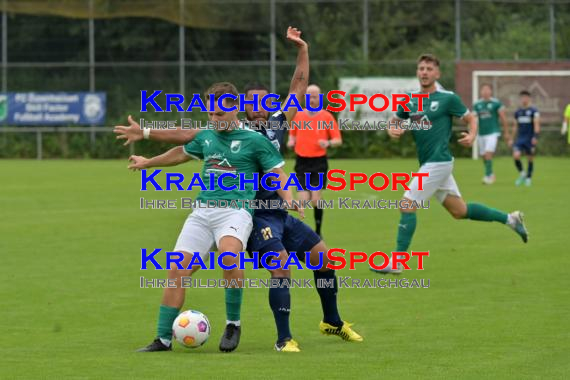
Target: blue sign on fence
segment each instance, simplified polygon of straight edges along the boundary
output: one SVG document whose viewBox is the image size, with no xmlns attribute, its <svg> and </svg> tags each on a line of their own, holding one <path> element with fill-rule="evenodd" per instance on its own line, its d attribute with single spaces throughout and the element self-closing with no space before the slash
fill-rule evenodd
<svg viewBox="0 0 570 380">
<path fill-rule="evenodd" d="M 81 125 L 100 125 L 104 123 L 106 114 L 106 94 L 102 92 L 11 92 L 7 93 L 0 93 L 0 123 L 7 125 L 68 125 L 72 124 Z"/>
</svg>

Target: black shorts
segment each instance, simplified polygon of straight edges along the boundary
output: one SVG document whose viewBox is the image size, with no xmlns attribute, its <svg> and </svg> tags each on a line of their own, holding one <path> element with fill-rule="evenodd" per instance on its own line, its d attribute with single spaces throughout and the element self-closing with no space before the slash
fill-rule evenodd
<svg viewBox="0 0 570 380">
<path fill-rule="evenodd" d="M 307 178 L 306 173 L 308 173 L 309 181 L 310 186 L 319 186 L 319 173 L 323 173 L 322 187 L 325 188 L 327 183 L 328 161 L 327 156 L 315 157 L 305 157 L 297 156 L 294 170 L 302 188 L 306 190 L 306 182 Z"/>
</svg>

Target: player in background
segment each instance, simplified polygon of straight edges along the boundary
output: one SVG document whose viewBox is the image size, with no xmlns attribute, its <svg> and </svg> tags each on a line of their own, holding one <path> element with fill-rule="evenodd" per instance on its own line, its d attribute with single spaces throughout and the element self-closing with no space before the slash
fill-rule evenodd
<svg viewBox="0 0 570 380">
<path fill-rule="evenodd" d="M 327 148 L 342 146 L 341 133 L 335 118 L 330 112 L 324 109 L 314 112 L 306 109 L 296 114 L 293 123 L 299 123 L 300 127 L 293 126 L 290 130 L 287 146 L 295 151 L 296 157 L 295 172 L 304 191 L 298 191 L 299 200 L 311 200 L 314 210 L 316 233 L 321 236 L 323 209 L 319 208 L 318 201 L 322 199 L 322 190 L 311 191 L 306 189 L 306 174 L 309 174 L 309 184 L 316 187 L 319 183 L 319 173 L 324 173 L 323 183 L 326 187 L 326 175 L 328 171 Z M 310 96 L 310 107 L 315 108 L 320 105 L 321 90 L 315 83 L 307 87 L 307 92 Z M 304 128 L 304 122 L 309 122 L 308 127 Z"/>
<path fill-rule="evenodd" d="M 568 130 L 568 126 L 570 123 L 570 104 L 568 104 L 565 109 L 563 116 L 563 122 L 561 132 L 562 135 L 567 134 Z M 568 134 L 568 142 L 570 145 L 570 134 Z"/>
<path fill-rule="evenodd" d="M 435 85 L 436 80 L 440 78 L 439 60 L 432 54 L 422 54 L 417 61 L 417 74 L 421 87 L 420 92 L 429 94 L 429 98 L 423 100 L 423 111 L 418 111 L 418 98 L 414 98 L 408 105 L 410 112 L 406 112 L 400 105 L 387 133 L 393 138 L 398 140 L 405 131 L 399 121 L 407 119 L 417 123 L 429 123 L 432 127 L 426 130 L 418 128 L 412 130 L 420 165 L 419 173 L 430 174 L 423 178 L 423 190 L 419 190 L 417 176 L 413 179 L 403 197 L 404 206 L 400 209 L 401 215 L 398 227 L 396 252 L 407 252 L 416 228 L 417 221 L 415 208 L 411 201 L 421 202 L 435 196 L 454 219 L 467 219 L 505 224 L 512 228 L 526 244 L 528 238 L 528 234 L 523 222 L 523 214 L 519 211 L 508 213 L 477 203 L 466 203 L 462 198 L 452 173 L 454 160 L 449 148 L 449 142 L 452 135 L 452 117 L 459 117 L 468 125 L 469 132 L 463 132 L 458 142 L 465 147 L 471 146 L 477 134 L 477 124 L 475 119 L 456 94 L 450 91 L 438 90 Z M 385 270 L 371 270 L 382 273 L 401 273 L 404 266 L 398 263 L 397 268 L 392 269 L 393 265 L 392 260 Z"/>
<path fill-rule="evenodd" d="M 243 172 L 246 178 L 251 178 L 255 172 L 272 172 L 278 174 L 281 189 L 286 182 L 286 176 L 282 169 L 285 161 L 270 142 L 262 136 L 246 128 L 231 128 L 220 130 L 205 130 L 198 133 L 190 143 L 172 149 L 161 155 L 147 159 L 141 156 L 131 156 L 129 168 L 134 170 L 177 165 L 188 161 L 192 158 L 203 159 L 204 163 L 201 176 L 204 180 L 213 172 L 215 176 L 214 190 L 201 191 L 196 200 L 201 202 L 226 200 L 231 201 L 253 200 L 255 195 L 252 183 L 246 183 L 241 191 L 238 178 L 224 178 L 224 185 L 228 187 L 236 186 L 235 190 L 227 191 L 220 188 L 217 181 L 219 176 L 226 173 L 238 174 Z M 138 351 L 147 352 L 172 350 L 172 325 L 184 304 L 185 289 L 181 287 L 181 278 L 192 275 L 193 269 L 186 269 L 192 260 L 193 253 L 199 253 L 203 260 L 207 261 L 210 249 L 215 244 L 220 252 L 232 252 L 238 255 L 246 246 L 252 227 L 252 210 L 242 203 L 243 208 L 198 208 L 188 216 L 176 243 L 174 251 L 182 253 L 183 257 L 180 267 L 173 263 L 168 272 L 168 278 L 176 280 L 176 288 L 165 287 L 159 311 L 157 336 L 153 342 Z M 225 292 L 227 321 L 225 331 L 220 342 L 220 350 L 226 352 L 233 351 L 238 346 L 241 333 L 240 316 L 243 288 L 244 271 L 239 269 L 238 257 L 225 256 L 223 262 L 229 266 L 236 264 L 237 268 L 222 271 L 226 281 L 237 280 L 240 287 L 226 287 Z M 223 122 L 239 124 L 237 109 L 226 113 L 216 104 L 213 112 L 209 113 L 210 120 L 215 123 Z M 214 94 L 214 100 L 227 93 L 237 96 L 238 92 L 231 83 L 223 82 L 214 84 L 207 90 L 205 99 L 209 99 L 209 94 Z M 285 201 L 292 202 L 291 191 L 282 189 L 278 192 Z M 238 103 L 226 98 L 223 105 L 230 107 Z"/>
<path fill-rule="evenodd" d="M 260 257 L 264 252 L 273 251 L 278 252 L 281 268 L 270 271 L 271 277 L 279 280 L 281 286 L 269 289 L 269 303 L 274 315 L 278 336 L 275 349 L 282 352 L 300 352 L 297 341 L 293 340 L 289 322 L 291 305 L 289 288 L 285 280 L 291 277 L 290 271 L 282 269 L 289 256 L 289 252 L 297 252 L 299 259 L 304 259 L 304 252 L 309 250 L 311 263 L 318 258 L 319 252 L 327 252 L 328 248 L 318 235 L 309 227 L 283 210 L 267 209 L 256 209 L 253 218 L 253 228 L 247 250 L 260 252 Z M 326 268 L 327 259 L 325 254 L 322 270 L 314 271 L 315 284 L 319 279 L 333 280 L 332 288 L 317 288 L 323 313 L 323 318 L 319 325 L 321 333 L 328 335 L 336 335 L 347 341 L 363 341 L 362 337 L 351 328 L 351 324 L 342 320 L 339 314 L 337 303 L 338 286 L 335 271 Z M 193 139 L 199 131 L 189 129 L 163 130 L 141 130 L 140 126 L 129 116 L 129 126 L 117 126 L 114 131 L 117 135 L 117 139 L 126 139 L 125 145 L 141 140 L 145 138 L 157 141 L 183 144 Z M 265 136 L 278 151 L 283 144 L 286 126 L 283 125 L 287 120 L 290 124 L 297 110 L 292 107 L 286 112 L 279 111 L 271 115 L 260 107 L 258 111 L 253 111 L 253 104 L 246 104 L 245 108 L 248 121 L 253 124 L 261 122 L 277 123 L 280 128 L 263 128 L 253 125 L 254 129 Z M 297 66 L 290 85 L 289 93 L 302 94 L 306 93 L 309 69 L 308 47 L 300 37 L 301 32 L 293 28 L 289 28 L 286 37 L 298 46 Z M 259 101 L 270 92 L 266 87 L 258 83 L 252 83 L 245 86 L 246 100 L 253 100 L 253 95 L 257 93 Z M 255 199 L 279 199 L 279 195 L 274 191 L 268 191 L 260 187 Z"/>
<path fill-rule="evenodd" d="M 501 130 L 499 126 L 499 120 L 501 124 L 504 138 L 508 139 L 508 125 L 504 105 L 496 98 L 492 97 L 492 87 L 488 84 L 483 84 L 480 89 L 480 94 L 481 98 L 473 105 L 474 112 L 476 113 L 478 121 L 478 143 L 479 153 L 483 158 L 485 173 L 482 181 L 485 184 L 493 184 L 496 179 L 492 166 L 492 161 L 497 145 L 498 139 L 501 134 Z"/>
<path fill-rule="evenodd" d="M 532 105 L 531 96 L 528 91 L 524 90 L 520 92 L 520 106 L 515 112 L 509 144 L 513 149 L 513 157 L 517 171 L 519 172 L 519 176 L 515 182 L 516 187 L 524 184 L 531 187 L 531 182 L 534 166 L 534 158 L 540 130 L 540 119 L 538 109 Z M 525 173 L 521 160 L 521 156 L 522 152 L 526 154 L 528 162 L 528 168 Z"/>
</svg>

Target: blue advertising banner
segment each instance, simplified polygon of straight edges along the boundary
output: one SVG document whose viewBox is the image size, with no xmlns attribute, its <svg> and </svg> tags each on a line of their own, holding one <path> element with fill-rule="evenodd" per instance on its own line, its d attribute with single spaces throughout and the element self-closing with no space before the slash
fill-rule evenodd
<svg viewBox="0 0 570 380">
<path fill-rule="evenodd" d="M 25 125 L 29 126 L 44 125 L 67 125 L 71 124 L 82 125 L 100 125 L 105 122 L 106 110 L 106 94 L 102 92 L 9 92 L 0 94 L 0 123 L 6 125 Z"/>
</svg>

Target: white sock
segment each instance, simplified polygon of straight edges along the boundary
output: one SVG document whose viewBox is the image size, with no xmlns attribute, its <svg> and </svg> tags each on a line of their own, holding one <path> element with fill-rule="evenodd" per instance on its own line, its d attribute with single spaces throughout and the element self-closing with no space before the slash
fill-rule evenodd
<svg viewBox="0 0 570 380">
<path fill-rule="evenodd" d="M 516 224 L 516 221 L 511 212 L 510 214 L 509 212 L 508 216 L 507 223 L 509 226 L 514 228 Z"/>
<path fill-rule="evenodd" d="M 168 347 L 171 345 L 171 340 L 165 339 L 163 338 L 159 338 L 162 344 Z"/>
<path fill-rule="evenodd" d="M 226 320 L 226 325 L 230 324 L 234 324 L 237 327 L 239 327 L 241 323 L 240 324 L 240 320 L 236 321 L 234 321 Z"/>
</svg>

